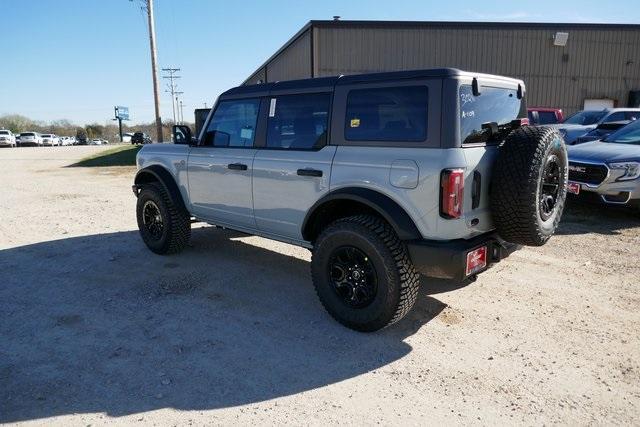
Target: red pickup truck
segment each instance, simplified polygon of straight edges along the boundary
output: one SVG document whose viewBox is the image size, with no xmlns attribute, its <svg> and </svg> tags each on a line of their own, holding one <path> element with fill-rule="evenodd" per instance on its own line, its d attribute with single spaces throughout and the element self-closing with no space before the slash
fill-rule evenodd
<svg viewBox="0 0 640 427">
<path fill-rule="evenodd" d="M 563 113 L 561 109 L 550 108 L 540 107 L 532 107 L 527 109 L 529 121 L 531 125 L 539 125 L 554 124 L 561 123 L 564 119 Z"/>
</svg>

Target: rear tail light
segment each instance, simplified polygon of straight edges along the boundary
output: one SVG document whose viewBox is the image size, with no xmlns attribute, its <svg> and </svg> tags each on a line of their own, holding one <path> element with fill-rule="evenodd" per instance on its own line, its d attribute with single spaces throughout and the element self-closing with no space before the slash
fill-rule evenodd
<svg viewBox="0 0 640 427">
<path fill-rule="evenodd" d="M 478 272 L 485 268 L 487 264 L 487 246 L 483 246 L 467 253 L 466 265 L 465 274 L 467 276 Z"/>
<path fill-rule="evenodd" d="M 441 190 L 440 213 L 442 217 L 450 219 L 458 218 L 462 215 L 462 211 L 464 192 L 464 169 L 446 169 L 442 171 L 441 178 Z"/>
</svg>

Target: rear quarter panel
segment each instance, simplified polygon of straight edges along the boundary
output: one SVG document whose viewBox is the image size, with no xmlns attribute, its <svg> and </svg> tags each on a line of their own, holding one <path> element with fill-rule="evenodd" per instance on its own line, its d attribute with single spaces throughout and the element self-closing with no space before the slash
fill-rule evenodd
<svg viewBox="0 0 640 427">
<path fill-rule="evenodd" d="M 495 147 L 483 147 L 459 149 L 402 148 L 380 147 L 355 147 L 341 146 L 337 149 L 333 164 L 330 187 L 331 191 L 347 187 L 363 187 L 377 191 L 389 197 L 405 210 L 415 223 L 423 238 L 435 240 L 446 240 L 462 238 L 469 238 L 493 229 L 490 215 L 488 199 L 489 179 L 488 175 L 496 155 Z M 445 168 L 465 168 L 465 177 L 464 216 L 458 219 L 445 219 L 440 216 L 440 173 Z M 476 210 L 471 208 L 471 193 L 473 173 L 477 168 L 483 174 L 481 204 Z M 416 185 L 408 184 L 406 188 L 399 187 L 396 178 L 399 163 L 409 175 L 415 174 L 408 165 L 414 164 L 417 181 Z M 476 217 L 479 221 L 476 226 L 472 226 L 470 221 Z"/>
</svg>

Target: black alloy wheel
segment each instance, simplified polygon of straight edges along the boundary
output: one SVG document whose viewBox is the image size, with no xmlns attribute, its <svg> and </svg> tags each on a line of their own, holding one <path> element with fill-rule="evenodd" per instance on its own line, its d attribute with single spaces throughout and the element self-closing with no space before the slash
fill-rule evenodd
<svg viewBox="0 0 640 427">
<path fill-rule="evenodd" d="M 157 204 L 152 200 L 148 200 L 144 203 L 143 210 L 143 222 L 150 236 L 157 240 L 161 239 L 163 232 L 164 228 L 164 224 L 161 212 Z"/>
<path fill-rule="evenodd" d="M 375 268 L 369 258 L 364 252 L 357 248 L 352 246 L 342 246 L 334 250 L 330 257 L 328 268 L 328 275 L 334 290 L 342 299 L 344 303 L 353 308 L 363 308 L 371 304 L 375 297 L 377 292 L 377 274 Z"/>
<path fill-rule="evenodd" d="M 545 221 L 551 217 L 554 211 L 557 202 L 562 176 L 562 167 L 558 158 L 555 154 L 552 154 L 547 157 L 544 168 L 541 185 L 539 205 L 540 213 L 541 218 Z"/>
</svg>

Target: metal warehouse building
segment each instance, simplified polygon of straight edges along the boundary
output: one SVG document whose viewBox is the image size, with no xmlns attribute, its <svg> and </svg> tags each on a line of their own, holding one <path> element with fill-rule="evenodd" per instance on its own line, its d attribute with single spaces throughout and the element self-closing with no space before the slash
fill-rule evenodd
<svg viewBox="0 0 640 427">
<path fill-rule="evenodd" d="M 583 108 L 585 104 L 596 105 L 627 106 L 630 102 L 630 92 L 640 90 L 640 25 L 604 24 L 492 23 L 460 22 L 424 22 L 348 21 L 310 21 L 243 83 L 248 84 L 345 74 L 441 67 L 453 67 L 465 70 L 504 75 L 523 79 L 527 85 L 528 105 L 562 108 L 567 114 Z"/>
</svg>

